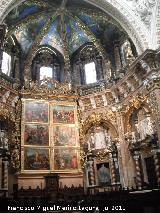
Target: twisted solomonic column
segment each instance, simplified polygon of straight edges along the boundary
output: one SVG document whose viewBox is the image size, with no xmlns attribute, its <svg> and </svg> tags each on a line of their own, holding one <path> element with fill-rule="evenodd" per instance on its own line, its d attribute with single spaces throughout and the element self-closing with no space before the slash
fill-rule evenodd
<svg viewBox="0 0 160 213">
<path fill-rule="evenodd" d="M 8 190 L 8 161 L 4 160 L 3 163 L 4 167 L 2 168 L 4 169 L 3 176 L 3 188 Z"/>
<path fill-rule="evenodd" d="M 116 184 L 116 174 L 114 162 L 112 159 L 111 166 L 111 174 L 112 180 L 112 184 Z"/>
<path fill-rule="evenodd" d="M 154 149 L 153 152 L 154 153 L 153 157 L 154 161 L 155 169 L 157 180 L 158 186 L 160 186 L 160 159 L 158 158 L 158 154 L 159 154 L 157 149 Z"/>
<path fill-rule="evenodd" d="M 140 165 L 140 152 L 138 151 L 134 151 L 133 156 L 135 162 L 136 174 L 136 178 L 138 189 L 142 189 L 142 179 Z"/>
<path fill-rule="evenodd" d="M 95 179 L 94 168 L 94 164 L 92 159 L 89 159 L 88 163 L 87 161 L 87 170 L 88 184 L 90 186 L 95 186 Z"/>
</svg>

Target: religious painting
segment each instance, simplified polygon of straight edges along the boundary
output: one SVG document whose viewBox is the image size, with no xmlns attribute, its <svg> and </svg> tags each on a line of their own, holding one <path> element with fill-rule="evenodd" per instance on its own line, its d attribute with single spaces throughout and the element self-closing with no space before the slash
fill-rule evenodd
<svg viewBox="0 0 160 213">
<path fill-rule="evenodd" d="M 25 122 L 33 122 L 48 123 L 48 104 L 44 102 L 41 102 L 32 101 L 28 102 L 25 102 Z"/>
<path fill-rule="evenodd" d="M 49 150 L 47 149 L 40 149 L 28 148 L 28 147 L 24 149 L 24 170 L 48 170 L 50 169 L 49 158 Z"/>
<path fill-rule="evenodd" d="M 52 107 L 53 113 L 53 123 L 57 123 L 70 124 L 74 124 L 75 122 L 74 108 L 76 107 L 72 106 L 68 106 L 60 105 L 56 105 Z"/>
<path fill-rule="evenodd" d="M 111 142 L 111 136 L 109 134 L 107 129 L 106 129 L 102 126 L 95 127 L 95 126 L 91 128 L 88 133 L 87 142 L 88 150 L 93 150 L 106 149 L 106 148 Z"/>
<path fill-rule="evenodd" d="M 66 126 L 62 125 L 64 126 L 54 126 L 53 129 L 53 141 L 55 146 L 76 146 L 77 142 L 77 129 L 74 127 Z"/>
<path fill-rule="evenodd" d="M 46 125 L 25 125 L 24 136 L 24 144 L 27 145 L 31 145 L 44 146 L 48 146 L 49 144 L 49 133 L 48 126 Z"/>
<path fill-rule="evenodd" d="M 97 174 L 98 185 L 101 186 L 105 185 L 109 185 L 111 183 L 111 179 L 110 174 L 109 163 L 107 162 L 103 162 L 105 163 L 100 163 L 96 164 Z"/>
<path fill-rule="evenodd" d="M 68 149 L 62 148 L 58 148 L 60 149 L 54 149 L 54 170 L 73 170 L 78 169 L 78 165 L 77 150 L 72 148 L 66 148 Z"/>
</svg>

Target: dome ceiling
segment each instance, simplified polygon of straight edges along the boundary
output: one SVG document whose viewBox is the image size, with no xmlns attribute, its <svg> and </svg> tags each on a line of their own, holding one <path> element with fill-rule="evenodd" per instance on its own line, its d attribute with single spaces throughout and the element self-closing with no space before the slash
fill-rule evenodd
<svg viewBox="0 0 160 213">
<path fill-rule="evenodd" d="M 123 39 L 128 36 L 117 23 L 112 18 L 105 14 L 97 8 L 81 0 L 62 0 L 64 1 L 56 0 L 37 0 L 35 1 L 26 1 L 21 4 L 10 12 L 6 18 L 5 21 L 8 27 L 8 32 L 7 37 L 14 35 L 20 45 L 23 52 L 27 55 L 33 49 L 37 48 L 42 45 L 46 45 L 52 47 L 56 49 L 63 55 L 66 48 L 70 57 L 79 47 L 80 47 L 86 43 L 91 42 L 98 41 L 106 53 L 108 55 L 113 52 L 113 43 L 117 40 Z"/>
</svg>

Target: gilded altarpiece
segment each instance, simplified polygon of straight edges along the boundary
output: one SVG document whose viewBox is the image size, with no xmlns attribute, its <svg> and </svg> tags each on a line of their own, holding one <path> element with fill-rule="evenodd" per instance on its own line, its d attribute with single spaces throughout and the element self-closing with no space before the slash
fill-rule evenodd
<svg viewBox="0 0 160 213">
<path fill-rule="evenodd" d="M 22 112 L 21 135 L 21 173 L 50 173 L 54 172 L 59 173 L 71 173 L 80 171 L 80 159 L 79 155 L 80 151 L 79 136 L 77 114 L 77 106 L 75 102 L 55 101 L 50 101 L 31 99 L 22 99 Z"/>
</svg>

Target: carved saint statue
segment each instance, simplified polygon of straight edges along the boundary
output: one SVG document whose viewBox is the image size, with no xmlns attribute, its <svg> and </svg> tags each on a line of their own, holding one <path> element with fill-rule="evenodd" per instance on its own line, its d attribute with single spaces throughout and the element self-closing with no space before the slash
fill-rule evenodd
<svg viewBox="0 0 160 213">
<path fill-rule="evenodd" d="M 100 126 L 96 127 L 95 126 L 92 130 L 92 131 L 89 135 L 89 137 L 87 141 L 88 150 L 90 150 L 105 149 L 106 147 L 106 146 L 111 144 L 111 137 L 109 133 L 108 134 L 108 130 L 104 129 L 104 127 Z"/>
<path fill-rule="evenodd" d="M 96 127 L 95 130 L 95 136 L 94 134 L 95 140 L 95 149 L 102 149 L 106 148 L 106 143 L 105 138 L 104 131 L 102 127 Z"/>
<path fill-rule="evenodd" d="M 12 107 L 15 107 L 17 102 L 18 102 L 19 98 L 19 96 L 16 96 L 12 101 Z"/>
<path fill-rule="evenodd" d="M 2 97 L 2 102 L 5 103 L 6 103 L 8 98 L 9 98 L 10 92 L 11 91 L 7 91 Z"/>
<path fill-rule="evenodd" d="M 137 131 L 139 134 L 140 139 L 143 140 L 145 139 L 147 135 L 148 135 L 152 136 L 150 135 L 154 134 L 154 128 L 152 123 L 151 120 L 150 116 L 147 115 L 146 117 L 139 121 L 138 122 L 136 125 Z"/>
<path fill-rule="evenodd" d="M 125 61 L 126 65 L 130 65 L 134 60 L 135 58 L 132 51 L 130 42 L 129 42 L 127 39 L 123 45 L 124 57 L 125 55 Z"/>
</svg>

